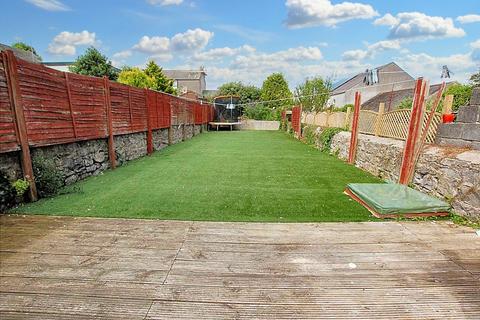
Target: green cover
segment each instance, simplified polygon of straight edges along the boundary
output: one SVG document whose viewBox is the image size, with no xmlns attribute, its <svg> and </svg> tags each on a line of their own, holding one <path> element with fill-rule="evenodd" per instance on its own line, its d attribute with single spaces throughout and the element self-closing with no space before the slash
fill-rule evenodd
<svg viewBox="0 0 480 320">
<path fill-rule="evenodd" d="M 448 212 L 451 206 L 445 202 L 400 184 L 386 184 L 364 183 L 351 183 L 346 186 L 351 192 L 363 201 L 371 208 L 381 214 L 398 214 L 419 213 Z"/>
</svg>

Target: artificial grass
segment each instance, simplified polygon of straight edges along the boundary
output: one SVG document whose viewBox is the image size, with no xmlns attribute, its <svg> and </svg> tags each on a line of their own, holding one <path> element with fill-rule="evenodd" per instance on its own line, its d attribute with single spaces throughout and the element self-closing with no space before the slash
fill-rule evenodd
<svg viewBox="0 0 480 320">
<path fill-rule="evenodd" d="M 376 182 L 380 180 L 330 155 L 321 152 L 294 139 L 283 132 L 269 131 L 236 131 L 232 132 L 212 132 L 201 134 L 188 141 L 168 147 L 152 155 L 135 160 L 115 170 L 109 170 L 98 176 L 92 177 L 65 188 L 64 193 L 55 197 L 24 205 L 12 211 L 19 213 L 80 216 L 229 221 L 274 221 L 297 222 L 332 221 L 359 221 L 374 220 L 366 209 L 342 193 L 348 183 Z"/>
</svg>

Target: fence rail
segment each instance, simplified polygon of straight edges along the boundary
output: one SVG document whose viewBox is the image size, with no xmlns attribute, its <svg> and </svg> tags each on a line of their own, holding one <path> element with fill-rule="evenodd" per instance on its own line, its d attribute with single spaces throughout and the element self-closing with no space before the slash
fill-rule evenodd
<svg viewBox="0 0 480 320">
<path fill-rule="evenodd" d="M 42 146 L 109 137 L 109 126 L 113 135 L 119 135 L 159 129 L 182 124 L 205 124 L 212 120 L 212 105 L 189 100 L 150 90 L 137 88 L 98 78 L 58 71 L 44 66 L 17 59 L 6 51 L 0 55 L 0 153 L 21 150 L 15 107 L 20 108 L 25 118 L 26 138 L 29 146 Z M 18 98 L 15 102 L 14 95 Z"/>
</svg>

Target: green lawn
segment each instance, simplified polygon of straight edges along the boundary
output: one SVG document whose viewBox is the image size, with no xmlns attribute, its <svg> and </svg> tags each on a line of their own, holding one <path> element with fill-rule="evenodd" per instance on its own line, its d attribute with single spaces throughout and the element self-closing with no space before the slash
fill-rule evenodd
<svg viewBox="0 0 480 320">
<path fill-rule="evenodd" d="M 348 182 L 380 182 L 375 177 L 298 141 L 281 132 L 263 131 L 241 131 L 237 132 L 211 132 L 197 136 L 190 140 L 167 148 L 150 156 L 133 161 L 113 171 L 108 171 L 99 176 L 89 178 L 65 189 L 67 193 L 26 205 L 14 210 L 19 213 L 84 216 L 233 221 L 359 221 L 372 220 L 368 211 L 342 193 Z"/>
</svg>

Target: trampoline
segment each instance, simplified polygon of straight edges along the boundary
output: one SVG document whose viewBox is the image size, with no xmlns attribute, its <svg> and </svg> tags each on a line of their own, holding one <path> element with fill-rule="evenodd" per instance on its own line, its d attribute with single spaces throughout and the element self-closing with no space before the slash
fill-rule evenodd
<svg viewBox="0 0 480 320">
<path fill-rule="evenodd" d="M 417 217 L 444 216 L 449 215 L 450 205 L 447 203 L 401 184 L 386 184 L 364 183 L 352 183 L 347 185 L 345 193 L 368 209 L 376 218 Z"/>
</svg>

